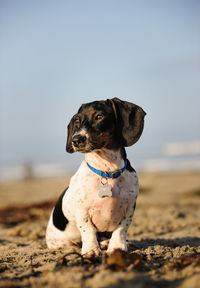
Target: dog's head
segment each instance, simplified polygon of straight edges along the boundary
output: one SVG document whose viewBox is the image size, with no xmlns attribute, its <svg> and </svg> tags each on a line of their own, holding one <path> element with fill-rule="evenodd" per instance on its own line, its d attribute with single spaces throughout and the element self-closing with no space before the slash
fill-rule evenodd
<svg viewBox="0 0 200 288">
<path fill-rule="evenodd" d="M 67 152 L 72 153 L 76 151 L 86 153 L 103 148 L 112 149 L 118 149 L 121 147 L 125 147 L 130 146 L 137 142 L 142 133 L 144 125 L 144 118 L 146 114 L 141 107 L 129 102 L 123 101 L 117 98 L 113 98 L 105 101 L 95 101 L 90 103 L 84 104 L 79 108 L 78 113 L 73 116 L 68 126 L 68 135 L 66 147 Z"/>
</svg>

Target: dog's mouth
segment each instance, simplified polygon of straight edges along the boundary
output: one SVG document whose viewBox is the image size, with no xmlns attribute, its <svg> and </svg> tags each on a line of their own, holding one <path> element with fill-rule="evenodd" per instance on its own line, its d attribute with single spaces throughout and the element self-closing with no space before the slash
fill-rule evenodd
<svg viewBox="0 0 200 288">
<path fill-rule="evenodd" d="M 87 153 L 91 152 L 95 150 L 98 150 L 104 147 L 104 143 L 103 143 L 100 145 L 99 145 L 95 143 L 89 143 L 91 142 L 84 144 L 86 145 L 81 145 L 77 146 L 73 145 L 73 144 L 72 142 L 72 147 L 74 151 L 74 152 Z"/>
<path fill-rule="evenodd" d="M 76 152 L 86 153 L 86 150 L 88 150 L 84 147 L 76 147 L 72 145 L 72 147 L 75 153 Z"/>
<path fill-rule="evenodd" d="M 79 143 L 72 141 L 72 147 L 74 151 L 74 152 L 78 152 L 85 153 L 90 151 L 93 150 L 92 147 L 93 146 L 89 144 L 88 141 L 81 142 Z"/>
</svg>

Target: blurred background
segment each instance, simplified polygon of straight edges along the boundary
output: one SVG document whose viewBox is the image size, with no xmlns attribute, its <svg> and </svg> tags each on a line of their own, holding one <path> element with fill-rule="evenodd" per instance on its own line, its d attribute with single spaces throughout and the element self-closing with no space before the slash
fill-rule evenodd
<svg viewBox="0 0 200 288">
<path fill-rule="evenodd" d="M 143 135 L 136 145 L 128 149 L 128 156 L 135 168 L 144 171 L 200 170 L 200 2 L 196 0 L 139 0 L 67 1 L 36 0 L 32 1 L 20 0 L 0 0 L 0 174 L 0 181 L 34 177 L 51 177 L 75 171 L 84 155 L 76 153 L 70 154 L 65 153 L 66 134 L 68 122 L 79 107 L 83 103 L 115 97 L 135 103 L 143 108 L 147 113 Z"/>
</svg>

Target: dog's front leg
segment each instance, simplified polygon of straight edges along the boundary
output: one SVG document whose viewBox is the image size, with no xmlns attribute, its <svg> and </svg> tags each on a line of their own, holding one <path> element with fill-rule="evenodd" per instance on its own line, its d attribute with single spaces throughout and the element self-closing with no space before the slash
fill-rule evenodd
<svg viewBox="0 0 200 288">
<path fill-rule="evenodd" d="M 113 231 L 111 239 L 110 239 L 107 251 L 107 254 L 112 254 L 115 250 L 119 249 L 124 251 L 128 251 L 127 250 L 126 238 L 128 229 L 132 221 L 133 216 L 135 208 L 135 202 L 134 204 L 129 206 L 128 210 L 125 217 L 124 218 L 119 224 L 117 228 Z"/>
<path fill-rule="evenodd" d="M 94 256 L 98 256 L 101 252 L 97 239 L 96 234 L 97 230 L 96 229 L 92 223 L 90 219 L 87 211 L 81 210 L 79 209 L 76 214 L 76 218 L 77 226 L 81 234 L 82 244 L 82 255 L 89 257 Z"/>
</svg>

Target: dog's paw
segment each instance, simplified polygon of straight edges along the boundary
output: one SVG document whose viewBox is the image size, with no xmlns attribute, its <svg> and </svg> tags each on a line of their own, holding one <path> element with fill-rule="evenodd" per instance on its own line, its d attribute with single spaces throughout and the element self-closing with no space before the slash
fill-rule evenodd
<svg viewBox="0 0 200 288">
<path fill-rule="evenodd" d="M 101 250 L 99 246 L 95 246 L 97 247 L 82 247 L 82 256 L 88 258 L 99 256 L 101 254 Z"/>
<path fill-rule="evenodd" d="M 104 239 L 106 240 L 102 240 L 100 243 L 100 247 L 102 250 L 106 250 L 106 248 L 107 248 L 109 243 L 109 239 Z"/>
<path fill-rule="evenodd" d="M 126 242 L 120 242 L 122 243 L 118 243 L 114 244 L 110 243 L 106 252 L 109 256 L 110 255 L 112 254 L 117 250 L 127 251 L 128 250 L 127 247 Z"/>
</svg>

